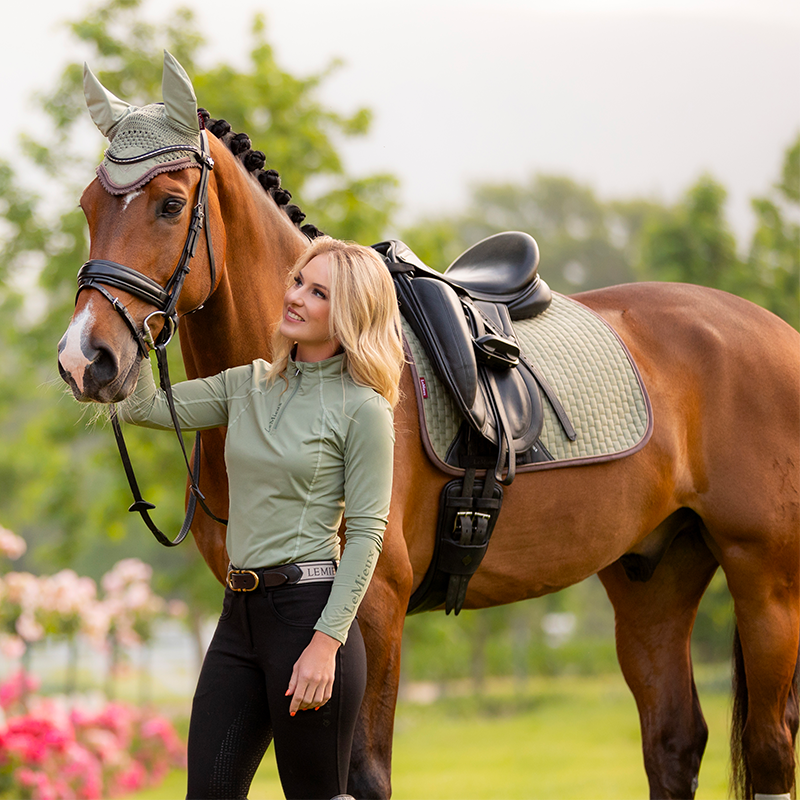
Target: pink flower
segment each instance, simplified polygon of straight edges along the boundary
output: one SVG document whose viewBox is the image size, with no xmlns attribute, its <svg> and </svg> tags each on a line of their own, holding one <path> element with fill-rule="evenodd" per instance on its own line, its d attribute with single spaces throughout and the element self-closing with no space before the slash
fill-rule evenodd
<svg viewBox="0 0 800 800">
<path fill-rule="evenodd" d="M 12 572 L 5 575 L 4 580 L 6 597 L 8 602 L 25 608 L 30 607 L 34 607 L 39 593 L 39 585 L 38 578 L 30 573 L 24 572 Z"/>
<path fill-rule="evenodd" d="M 120 560 L 111 570 L 103 576 L 101 583 L 105 592 L 112 594 L 122 592 L 131 583 L 149 583 L 152 576 L 152 567 L 135 558 Z"/>
<path fill-rule="evenodd" d="M 184 601 L 173 599 L 168 602 L 167 609 L 168 616 L 178 619 L 185 618 L 189 612 L 189 607 Z"/>
<path fill-rule="evenodd" d="M 27 547 L 25 540 L 15 534 L 11 531 L 1 526 L 0 527 L 0 556 L 5 556 L 11 560 L 15 560 L 22 556 L 26 551 Z"/>
<path fill-rule="evenodd" d="M 115 785 L 116 793 L 130 793 L 138 790 L 144 787 L 148 784 L 148 774 L 143 766 L 138 761 L 132 761 L 127 769 L 116 776 Z"/>
<path fill-rule="evenodd" d="M 25 653 L 27 646 L 22 638 L 15 634 L 0 633 L 0 653 L 10 660 L 19 660 Z"/>
<path fill-rule="evenodd" d="M 0 708 L 7 711 L 17 704 L 24 698 L 39 688 L 39 680 L 28 675 L 22 668 L 4 683 L 0 685 Z"/>
<path fill-rule="evenodd" d="M 22 639 L 27 642 L 32 642 L 41 640 L 45 634 L 44 628 L 37 620 L 32 610 L 25 610 L 19 616 L 16 621 L 15 627 L 17 632 Z"/>
</svg>

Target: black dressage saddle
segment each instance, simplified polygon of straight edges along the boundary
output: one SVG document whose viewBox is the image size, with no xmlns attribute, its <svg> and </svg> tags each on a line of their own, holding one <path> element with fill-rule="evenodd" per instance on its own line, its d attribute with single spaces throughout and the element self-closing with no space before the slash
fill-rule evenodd
<svg viewBox="0 0 800 800">
<path fill-rule="evenodd" d="M 551 298 L 549 287 L 538 275 L 538 250 L 535 240 L 523 232 L 506 232 L 484 239 L 462 254 L 443 274 L 428 268 L 404 243 L 394 240 L 373 246 L 383 257 L 395 281 L 401 311 L 428 354 L 439 376 L 456 402 L 466 424 L 447 456 L 448 463 L 466 468 L 470 452 L 482 452 L 485 463 L 487 447 L 481 445 L 482 439 L 496 451 L 494 470 L 496 480 L 508 485 L 513 481 L 518 454 L 528 461 L 541 431 L 543 419 L 540 394 L 534 369 L 522 356 L 510 321 L 532 317 L 548 308 Z"/>
<path fill-rule="evenodd" d="M 445 605 L 447 612 L 461 610 L 469 580 L 482 560 L 502 504 L 503 488 L 514 480 L 516 464 L 552 459 L 538 440 L 543 427 L 542 389 L 571 439 L 576 435 L 563 409 L 538 368 L 521 353 L 511 321 L 533 317 L 547 309 L 551 300 L 551 290 L 538 274 L 539 250 L 533 237 L 521 232 L 504 232 L 482 240 L 462 254 L 442 274 L 426 266 L 402 241 L 390 240 L 373 246 L 383 258 L 394 280 L 401 312 L 430 358 L 438 376 L 453 397 L 464 421 L 446 456 L 447 463 L 464 469 L 464 477 L 449 482 L 442 491 L 434 558 L 421 586 L 410 599 L 409 613 Z"/>
</svg>

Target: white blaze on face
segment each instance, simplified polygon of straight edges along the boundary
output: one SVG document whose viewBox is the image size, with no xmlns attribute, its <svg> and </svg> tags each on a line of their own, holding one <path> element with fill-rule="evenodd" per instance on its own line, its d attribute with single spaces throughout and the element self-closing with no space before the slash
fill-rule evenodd
<svg viewBox="0 0 800 800">
<path fill-rule="evenodd" d="M 85 368 L 90 362 L 84 353 L 81 345 L 86 336 L 85 332 L 94 320 L 91 311 L 91 299 L 84 308 L 71 322 L 66 334 L 65 345 L 59 357 L 62 368 L 70 374 L 75 382 L 79 391 L 83 394 L 83 380 Z"/>
<path fill-rule="evenodd" d="M 133 200 L 144 193 L 143 190 L 139 190 L 132 192 L 128 193 L 123 199 L 123 211 L 125 211 Z"/>
</svg>

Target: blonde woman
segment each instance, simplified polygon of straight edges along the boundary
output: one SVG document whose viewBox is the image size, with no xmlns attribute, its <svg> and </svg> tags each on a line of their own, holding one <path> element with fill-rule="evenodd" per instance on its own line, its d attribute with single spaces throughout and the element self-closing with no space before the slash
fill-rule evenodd
<svg viewBox="0 0 800 800">
<path fill-rule="evenodd" d="M 287 798 L 328 799 L 345 793 L 353 732 L 365 685 L 366 655 L 355 615 L 375 568 L 389 511 L 394 440 L 392 410 L 397 401 L 403 356 L 396 297 L 386 266 L 372 249 L 327 238 L 316 239 L 292 269 L 270 363 L 259 360 L 209 378 L 184 382 L 173 387 L 181 426 L 195 430 L 227 425 L 226 462 L 231 487 L 227 547 L 231 562 L 222 613 L 198 680 L 189 732 L 188 795 L 191 800 L 246 798 L 252 778 L 273 736 L 280 777 Z M 171 429 L 167 401 L 146 368 L 123 418 L 144 426 Z M 347 525 L 347 542 L 341 554 L 338 531 L 343 514 Z"/>
</svg>

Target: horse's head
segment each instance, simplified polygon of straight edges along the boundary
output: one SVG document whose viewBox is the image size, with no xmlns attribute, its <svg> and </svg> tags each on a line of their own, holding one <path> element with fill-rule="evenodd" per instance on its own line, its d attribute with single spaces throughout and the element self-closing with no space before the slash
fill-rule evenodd
<svg viewBox="0 0 800 800">
<path fill-rule="evenodd" d="M 180 316 L 184 361 L 189 377 L 213 374 L 225 368 L 269 356 L 269 324 L 279 316 L 287 270 L 319 231 L 312 225 L 302 225 L 305 216 L 282 187 L 277 172 L 265 168 L 265 153 L 253 149 L 246 134 L 234 134 L 225 120 L 211 120 L 201 108 L 199 124 L 195 94 L 188 76 L 171 55 L 164 53 L 163 103 L 134 108 L 104 89 L 91 72 L 85 69 L 84 91 L 94 123 L 111 142 L 94 179 L 81 198 L 91 237 L 90 259 L 78 273 L 79 290 L 71 323 L 59 345 L 59 370 L 78 400 L 112 403 L 126 398 L 135 387 L 141 361 L 160 333 L 162 342 L 171 334 Z"/>
<path fill-rule="evenodd" d="M 219 276 L 213 252 L 224 253 L 224 229 L 219 220 L 218 202 L 207 192 L 212 165 L 207 134 L 199 125 L 195 95 L 189 77 L 171 55 L 164 53 L 163 104 L 133 107 L 104 89 L 87 67 L 83 86 L 94 123 L 111 142 L 93 182 L 86 189 L 81 200 L 91 237 L 90 260 L 82 267 L 78 277 L 79 291 L 72 320 L 58 347 L 60 373 L 79 401 L 116 402 L 128 396 L 136 383 L 140 364 L 154 337 L 171 335 L 178 316 L 200 307 L 213 291 Z"/>
</svg>

